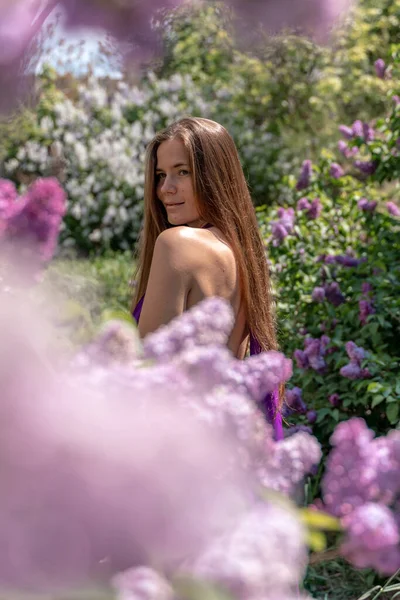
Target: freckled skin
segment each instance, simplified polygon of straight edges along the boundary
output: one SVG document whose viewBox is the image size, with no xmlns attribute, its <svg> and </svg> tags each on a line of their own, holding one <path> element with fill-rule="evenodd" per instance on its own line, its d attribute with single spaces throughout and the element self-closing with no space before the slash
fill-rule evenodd
<svg viewBox="0 0 400 600">
<path fill-rule="evenodd" d="M 139 333 L 143 337 L 207 297 L 216 295 L 225 298 L 231 303 L 236 319 L 229 341 L 228 346 L 234 355 L 240 358 L 244 358 L 248 337 L 245 315 L 240 296 L 240 284 L 237 272 L 235 257 L 222 232 L 215 227 L 204 229 L 200 228 L 206 223 L 200 217 L 196 203 L 188 155 L 183 143 L 177 139 L 164 141 L 158 148 L 156 171 L 158 199 L 165 205 L 169 222 L 176 227 L 161 232 L 156 241 L 147 289 L 139 324 Z"/>
</svg>

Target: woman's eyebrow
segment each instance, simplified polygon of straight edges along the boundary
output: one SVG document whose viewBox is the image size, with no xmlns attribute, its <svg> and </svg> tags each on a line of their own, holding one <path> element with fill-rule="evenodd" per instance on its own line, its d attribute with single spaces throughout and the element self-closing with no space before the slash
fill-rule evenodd
<svg viewBox="0 0 400 600">
<path fill-rule="evenodd" d="M 187 163 L 178 163 L 172 166 L 173 169 L 183 166 L 188 166 Z M 156 170 L 156 172 L 163 171 L 163 169 L 157 167 Z"/>
</svg>

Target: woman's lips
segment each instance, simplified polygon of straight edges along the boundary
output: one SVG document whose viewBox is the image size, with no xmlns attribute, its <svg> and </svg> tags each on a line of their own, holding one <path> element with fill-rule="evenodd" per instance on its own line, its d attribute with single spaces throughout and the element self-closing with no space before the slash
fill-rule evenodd
<svg viewBox="0 0 400 600">
<path fill-rule="evenodd" d="M 182 203 L 178 203 L 170 204 L 166 205 L 167 210 L 168 209 L 171 209 L 176 208 L 184 204 L 183 201 Z"/>
</svg>

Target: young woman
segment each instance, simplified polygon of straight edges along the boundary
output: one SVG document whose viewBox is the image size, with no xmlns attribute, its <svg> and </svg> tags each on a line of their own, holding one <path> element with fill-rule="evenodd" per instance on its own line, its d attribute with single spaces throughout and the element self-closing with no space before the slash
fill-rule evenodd
<svg viewBox="0 0 400 600">
<path fill-rule="evenodd" d="M 234 312 L 235 322 L 227 345 L 235 357 L 243 360 L 249 346 L 251 354 L 277 349 L 270 283 L 264 247 L 258 228 L 255 212 L 234 141 L 224 127 L 213 121 L 201 118 L 183 118 L 157 134 L 147 149 L 145 177 L 145 214 L 136 275 L 138 283 L 134 300 L 133 311 L 142 338 L 168 322 L 206 297 L 219 296 L 228 300 Z M 269 419 L 274 422 L 276 437 L 282 436 L 278 392 L 266 398 L 266 412 Z"/>
</svg>

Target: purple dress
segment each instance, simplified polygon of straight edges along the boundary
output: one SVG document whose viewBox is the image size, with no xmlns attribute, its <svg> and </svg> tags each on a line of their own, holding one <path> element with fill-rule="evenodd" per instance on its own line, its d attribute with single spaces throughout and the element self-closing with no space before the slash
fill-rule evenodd
<svg viewBox="0 0 400 600">
<path fill-rule="evenodd" d="M 261 404 L 261 408 L 266 418 L 273 426 L 276 441 L 284 439 L 283 438 L 282 415 L 278 409 L 279 393 L 277 389 L 272 393 L 267 393 Z M 250 332 L 250 355 L 252 356 L 262 352 L 260 345 L 253 335 Z M 144 295 L 137 304 L 133 312 L 133 316 L 138 325 L 144 301 Z M 208 223 L 204 228 L 212 227 Z"/>
</svg>

